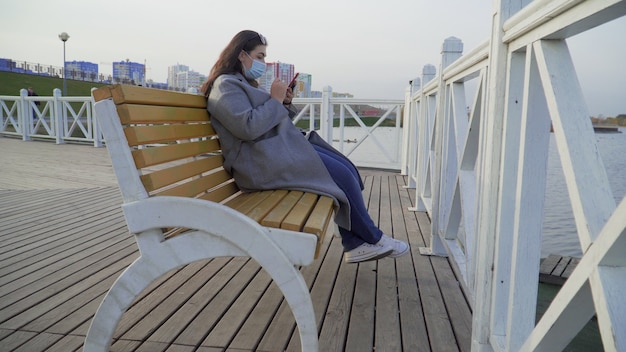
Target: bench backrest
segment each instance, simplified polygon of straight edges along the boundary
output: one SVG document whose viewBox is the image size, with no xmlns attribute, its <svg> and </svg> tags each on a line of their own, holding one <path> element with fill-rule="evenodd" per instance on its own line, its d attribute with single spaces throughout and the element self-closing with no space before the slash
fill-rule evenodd
<svg viewBox="0 0 626 352">
<path fill-rule="evenodd" d="M 246 215 L 264 226 L 313 234 L 318 237 L 316 256 L 333 215 L 334 201 L 328 197 L 299 191 L 271 190 L 247 193 L 241 192 L 230 175 L 223 169 L 223 159 L 218 137 L 212 126 L 206 106 L 206 100 L 203 96 L 125 85 L 105 86 L 93 91 L 97 115 L 125 204 L 154 196 L 175 196 L 197 198 L 223 204 Z M 182 233 L 186 229 L 164 229 L 167 237 Z"/>
<path fill-rule="evenodd" d="M 135 167 L 142 187 L 129 180 L 119 183 L 125 202 L 157 195 L 179 196 L 205 199 L 216 202 L 222 202 L 240 191 L 229 174 L 223 168 L 223 160 L 217 135 L 212 126 L 206 106 L 206 100 L 203 96 L 125 85 L 104 86 L 94 91 L 93 95 L 96 102 L 110 98 L 115 105 L 124 135 L 128 143 L 127 151 L 122 147 L 117 154 L 127 156 L 112 160 L 118 179 L 131 178 Z M 110 120 L 107 127 L 109 130 L 119 123 Z M 104 138 L 113 138 L 110 131 Z M 146 190 L 143 195 L 140 188 Z"/>
</svg>

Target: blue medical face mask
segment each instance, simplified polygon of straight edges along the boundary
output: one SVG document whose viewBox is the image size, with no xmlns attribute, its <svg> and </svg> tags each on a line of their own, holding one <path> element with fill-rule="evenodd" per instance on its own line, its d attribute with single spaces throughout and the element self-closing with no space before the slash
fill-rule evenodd
<svg viewBox="0 0 626 352">
<path fill-rule="evenodd" d="M 248 55 L 252 60 L 252 64 L 250 68 L 246 68 L 244 64 L 244 74 L 246 78 L 251 79 L 257 79 L 262 76 L 266 69 L 266 64 L 263 62 L 253 59 L 246 51 L 246 55 Z"/>
</svg>

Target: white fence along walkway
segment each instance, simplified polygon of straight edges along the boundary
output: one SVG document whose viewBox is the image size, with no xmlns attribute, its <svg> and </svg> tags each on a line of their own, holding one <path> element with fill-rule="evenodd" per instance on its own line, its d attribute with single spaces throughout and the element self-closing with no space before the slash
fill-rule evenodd
<svg viewBox="0 0 626 352">
<path fill-rule="evenodd" d="M 424 66 L 423 74 L 407 91 L 405 144 L 418 153 L 406 153 L 402 169 L 409 174 L 409 185 L 416 188 L 417 210 L 429 212 L 432 220 L 431 247 L 422 249 L 424 254 L 449 255 L 455 262 L 473 308 L 473 351 L 562 351 L 589 320 L 596 314 L 605 351 L 626 351 L 626 199 L 616 206 L 598 150 L 590 118 L 567 44 L 568 38 L 626 14 L 626 1 L 604 0 L 546 0 L 524 1 L 502 0 L 494 2 L 492 33 L 489 41 L 461 58 L 462 44 L 458 38 L 449 38 L 443 45 L 440 72 L 435 76 L 433 66 Z M 546 173 L 551 125 L 554 131 L 583 254 L 581 261 L 539 322 L 535 322 Z M 476 91 L 473 97 L 465 97 L 469 90 Z"/>
<path fill-rule="evenodd" d="M 296 98 L 293 102 L 301 108 L 293 123 L 308 120 L 309 130 L 319 130 L 321 136 L 350 158 L 358 166 L 400 170 L 402 158 L 402 116 L 404 100 L 334 98 L 331 87 L 325 87 L 321 98 Z M 62 97 L 60 89 L 55 89 L 52 96 L 28 96 L 26 89 L 21 89 L 19 97 L 7 96 L 0 96 L 0 136 L 20 136 L 25 142 L 34 138 L 53 140 L 58 144 L 70 141 L 91 143 L 96 147 L 103 147 L 103 139 L 96 122 L 97 117 L 94 113 L 92 97 Z M 359 126 L 348 127 L 344 124 L 348 119 L 355 121 Z M 377 119 L 373 124 L 363 120 L 367 117 Z M 375 115 L 366 115 L 367 110 L 375 111 Z"/>
</svg>

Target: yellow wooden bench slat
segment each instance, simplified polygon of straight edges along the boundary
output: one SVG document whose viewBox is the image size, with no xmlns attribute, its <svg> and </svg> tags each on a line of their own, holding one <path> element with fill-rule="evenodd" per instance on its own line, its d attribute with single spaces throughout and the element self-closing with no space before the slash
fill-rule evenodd
<svg viewBox="0 0 626 352">
<path fill-rule="evenodd" d="M 135 146 L 148 144 L 174 142 L 181 140 L 214 136 L 215 132 L 210 124 L 173 124 L 169 125 L 132 126 L 124 128 L 124 132 L 130 146 Z"/>
<path fill-rule="evenodd" d="M 136 164 L 137 168 L 143 168 L 168 162 L 187 158 L 219 151 L 221 148 L 217 140 L 202 140 L 185 143 L 182 143 L 159 146 L 151 146 L 147 148 L 139 149 L 132 151 L 133 158 Z"/>
<path fill-rule="evenodd" d="M 317 234 L 319 238 L 319 236 L 324 235 L 320 232 L 326 228 L 332 216 L 333 202 L 331 198 L 321 195 L 316 205 L 308 219 L 304 227 L 304 232 Z"/>
<path fill-rule="evenodd" d="M 289 230 L 296 231 L 302 231 L 306 221 L 306 219 L 312 211 L 319 197 L 318 195 L 310 193 L 305 193 L 297 203 L 291 211 L 283 221 L 282 228 Z"/>
<path fill-rule="evenodd" d="M 195 198 L 202 193 L 215 187 L 222 183 L 226 182 L 232 178 L 224 169 L 211 175 L 211 177 L 201 177 L 159 192 L 154 195 L 163 196 L 175 196 Z"/>
<path fill-rule="evenodd" d="M 125 103 L 150 105 L 186 107 L 202 108 L 206 108 L 206 99 L 203 95 L 185 94 L 177 92 L 127 85 L 116 85 L 101 87 L 93 92 L 95 102 L 102 100 L 112 98 L 113 102 L 117 105 Z"/>
<path fill-rule="evenodd" d="M 220 203 L 225 200 L 232 196 L 236 195 L 240 190 L 234 181 L 232 182 L 220 185 L 197 198 L 215 202 Z"/>
<path fill-rule="evenodd" d="M 157 123 L 208 122 L 208 116 L 207 111 L 203 108 L 173 107 L 165 106 L 145 105 L 127 104 L 117 105 L 117 111 L 122 125 L 148 123 Z"/>
<path fill-rule="evenodd" d="M 329 197 L 321 196 L 316 204 L 304 227 L 304 231 L 307 232 L 313 233 L 322 229 L 325 228 L 330 218 L 332 210 L 333 200 Z"/>
<path fill-rule="evenodd" d="M 283 198 L 287 195 L 288 191 L 286 190 L 275 190 L 267 197 L 255 207 L 250 211 L 246 213 L 247 216 L 260 223 L 261 223 L 263 219 L 276 205 L 280 203 Z"/>
<path fill-rule="evenodd" d="M 242 194 L 238 197 L 224 204 L 242 213 L 247 215 L 251 211 L 274 191 L 264 191 L 245 193 Z"/>
<path fill-rule="evenodd" d="M 277 228 L 281 228 L 282 222 L 289 213 L 296 203 L 299 201 L 303 194 L 303 192 L 297 191 L 290 191 L 284 198 L 280 203 L 265 216 L 261 222 L 262 225 Z"/>
<path fill-rule="evenodd" d="M 223 163 L 221 154 L 209 157 L 205 157 L 182 164 L 171 167 L 140 176 L 143 184 L 148 192 L 156 190 L 194 176 L 219 168 L 221 168 Z M 205 177 L 209 177 L 212 175 L 206 175 Z"/>
<path fill-rule="evenodd" d="M 320 196 L 320 198 L 316 205 L 316 206 L 311 215 L 308 219 L 304 227 L 303 232 L 312 233 L 316 235 L 318 239 L 314 257 L 317 258 L 320 252 L 321 244 L 324 238 L 333 215 L 333 201 L 331 198 L 324 196 Z"/>
</svg>

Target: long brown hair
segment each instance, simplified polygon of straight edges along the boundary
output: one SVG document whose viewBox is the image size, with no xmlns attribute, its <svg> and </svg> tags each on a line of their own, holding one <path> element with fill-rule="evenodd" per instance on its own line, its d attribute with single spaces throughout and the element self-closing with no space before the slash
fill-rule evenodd
<svg viewBox="0 0 626 352">
<path fill-rule="evenodd" d="M 218 59 L 212 68 L 207 81 L 202 85 L 201 90 L 207 99 L 214 84 L 214 82 L 221 74 L 228 74 L 241 73 L 243 70 L 243 66 L 238 57 L 241 51 L 251 52 L 259 45 L 267 45 L 266 39 L 257 32 L 249 30 L 243 30 L 235 35 L 230 42 L 221 53 Z M 258 81 L 248 79 L 249 83 L 257 88 Z"/>
</svg>

